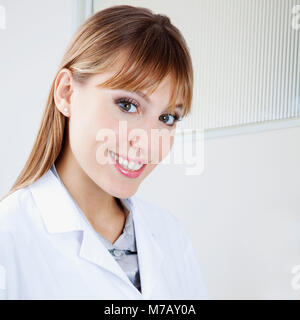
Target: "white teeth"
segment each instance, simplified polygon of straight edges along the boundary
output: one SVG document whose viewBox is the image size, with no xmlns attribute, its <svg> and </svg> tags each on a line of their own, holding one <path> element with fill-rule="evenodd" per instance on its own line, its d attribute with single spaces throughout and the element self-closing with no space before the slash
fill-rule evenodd
<svg viewBox="0 0 300 320">
<path fill-rule="evenodd" d="M 118 161 L 121 166 L 128 170 L 135 171 L 139 170 L 143 165 L 144 164 L 140 164 L 132 162 L 130 161 L 129 163 L 127 159 L 123 159 L 122 157 L 118 157 L 114 152 L 110 151 L 110 152 L 114 159 Z"/>
<path fill-rule="evenodd" d="M 128 168 L 131 170 L 138 170 L 135 168 L 136 166 L 137 165 L 131 162 L 128 164 Z"/>
</svg>

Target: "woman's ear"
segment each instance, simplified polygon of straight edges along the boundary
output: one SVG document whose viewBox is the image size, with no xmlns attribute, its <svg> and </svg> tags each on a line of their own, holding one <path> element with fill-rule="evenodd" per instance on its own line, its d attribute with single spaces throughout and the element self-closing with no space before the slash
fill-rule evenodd
<svg viewBox="0 0 300 320">
<path fill-rule="evenodd" d="M 72 74 L 70 70 L 66 68 L 64 68 L 59 71 L 55 81 L 54 92 L 54 98 L 55 104 L 58 109 L 63 115 L 68 116 L 70 115 L 71 103 L 71 97 L 73 90 L 73 81 Z"/>
</svg>

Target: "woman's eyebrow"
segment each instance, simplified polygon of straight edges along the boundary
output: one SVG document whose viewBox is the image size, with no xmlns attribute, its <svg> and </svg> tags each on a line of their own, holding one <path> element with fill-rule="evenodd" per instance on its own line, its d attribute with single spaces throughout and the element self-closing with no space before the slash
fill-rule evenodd
<svg viewBox="0 0 300 320">
<path fill-rule="evenodd" d="M 151 100 L 147 95 L 140 91 L 131 91 L 131 92 L 136 94 L 143 98 L 146 102 L 150 104 L 151 102 Z M 183 109 L 183 105 L 184 104 L 180 103 L 176 105 L 175 108 L 181 110 Z M 169 108 L 165 108 L 167 109 L 165 111 L 169 110 Z"/>
</svg>

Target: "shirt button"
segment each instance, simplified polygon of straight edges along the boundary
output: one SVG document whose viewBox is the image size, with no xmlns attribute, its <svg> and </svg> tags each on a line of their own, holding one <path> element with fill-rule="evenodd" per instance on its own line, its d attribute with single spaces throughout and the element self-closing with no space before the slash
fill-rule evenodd
<svg viewBox="0 0 300 320">
<path fill-rule="evenodd" d="M 117 257 L 119 257 L 123 255 L 123 252 L 121 250 L 115 249 L 113 251 L 113 255 Z"/>
</svg>

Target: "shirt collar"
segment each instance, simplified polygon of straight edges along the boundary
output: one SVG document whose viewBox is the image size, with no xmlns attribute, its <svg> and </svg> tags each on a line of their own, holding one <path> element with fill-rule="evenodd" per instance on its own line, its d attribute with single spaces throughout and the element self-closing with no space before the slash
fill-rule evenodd
<svg viewBox="0 0 300 320">
<path fill-rule="evenodd" d="M 29 187 L 37 206 L 40 210 L 44 222 L 48 232 L 53 233 L 66 232 L 85 229 L 85 222 L 80 213 L 79 210 L 80 209 L 60 179 L 54 164 L 45 174 L 32 184 Z M 120 199 L 129 212 L 124 229 L 124 232 L 134 236 L 133 214 L 132 216 L 133 202 L 132 197 L 130 198 Z"/>
</svg>

